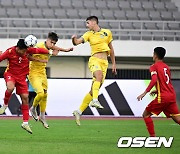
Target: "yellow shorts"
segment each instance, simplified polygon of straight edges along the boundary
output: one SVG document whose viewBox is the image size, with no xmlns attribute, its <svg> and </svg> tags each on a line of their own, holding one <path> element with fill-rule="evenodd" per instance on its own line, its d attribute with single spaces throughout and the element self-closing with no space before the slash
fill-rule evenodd
<svg viewBox="0 0 180 154">
<path fill-rule="evenodd" d="M 90 70 L 92 74 L 92 76 L 94 72 L 100 70 L 103 72 L 103 76 L 102 83 L 103 83 L 106 76 L 108 65 L 108 60 L 98 59 L 100 58 L 94 57 L 90 57 L 89 60 L 88 65 Z M 95 81 L 95 79 L 93 76 L 93 81 Z"/>
<path fill-rule="evenodd" d="M 48 87 L 47 76 L 45 75 L 40 75 L 32 74 L 34 75 L 29 75 L 29 77 L 28 77 L 30 82 L 36 93 L 44 92 L 45 89 L 46 91 Z"/>
</svg>

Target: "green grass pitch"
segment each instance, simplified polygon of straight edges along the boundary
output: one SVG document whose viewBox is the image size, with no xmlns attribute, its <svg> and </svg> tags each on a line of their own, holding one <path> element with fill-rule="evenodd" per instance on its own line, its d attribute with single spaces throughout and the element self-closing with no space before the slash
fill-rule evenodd
<svg viewBox="0 0 180 154">
<path fill-rule="evenodd" d="M 146 131 L 145 125 L 142 119 L 135 120 L 131 119 L 95 119 L 89 119 L 83 118 L 81 122 L 81 126 L 77 126 L 72 118 L 68 119 L 47 119 L 50 126 L 48 130 L 43 127 L 40 122 L 36 122 L 30 119 L 30 123 L 32 126 L 33 133 L 32 135 L 23 130 L 20 126 L 22 121 L 20 116 L 20 118 L 8 119 L 4 117 L 0 117 L 0 153 L 5 154 L 25 154 L 23 153 L 32 154 L 121 154 L 119 153 L 128 154 L 176 154 L 180 153 L 180 127 L 171 120 L 165 120 L 153 119 L 154 121 L 157 136 L 164 136 L 168 138 L 171 136 L 175 137 L 171 148 L 167 148 L 163 147 L 159 148 L 118 148 L 117 145 L 118 139 L 123 136 L 130 136 L 134 137 L 139 136 L 148 136 L 147 129 Z"/>
</svg>

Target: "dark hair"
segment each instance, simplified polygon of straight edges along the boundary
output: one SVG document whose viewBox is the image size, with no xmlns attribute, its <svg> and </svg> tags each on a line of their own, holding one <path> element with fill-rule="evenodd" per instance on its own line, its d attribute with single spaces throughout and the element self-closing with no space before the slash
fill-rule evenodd
<svg viewBox="0 0 180 154">
<path fill-rule="evenodd" d="M 158 57 L 158 59 L 162 60 L 164 57 L 166 53 L 166 50 L 162 47 L 156 47 L 155 49 L 154 47 L 154 52 Z"/>
<path fill-rule="evenodd" d="M 16 46 L 21 50 L 22 49 L 27 49 L 28 48 L 25 44 L 24 39 L 19 39 Z"/>
<path fill-rule="evenodd" d="M 48 34 L 48 38 L 52 40 L 57 42 L 59 37 L 58 36 L 55 32 L 49 32 Z"/>
<path fill-rule="evenodd" d="M 86 21 L 88 20 L 92 20 L 96 21 L 97 25 L 99 23 L 98 18 L 97 16 L 91 16 L 87 18 Z"/>
</svg>

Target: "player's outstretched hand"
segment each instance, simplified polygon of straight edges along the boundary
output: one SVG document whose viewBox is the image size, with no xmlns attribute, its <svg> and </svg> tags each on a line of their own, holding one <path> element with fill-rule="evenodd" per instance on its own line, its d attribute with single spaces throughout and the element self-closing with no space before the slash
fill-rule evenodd
<svg viewBox="0 0 180 154">
<path fill-rule="evenodd" d="M 2 53 L 2 51 L 0 51 L 0 56 Z"/>
<path fill-rule="evenodd" d="M 139 101 L 143 99 L 142 98 L 146 95 L 146 92 L 143 93 L 137 97 L 138 102 Z"/>
<path fill-rule="evenodd" d="M 66 52 L 69 52 L 74 50 L 74 48 L 72 47 L 67 49 L 66 48 Z"/>
</svg>

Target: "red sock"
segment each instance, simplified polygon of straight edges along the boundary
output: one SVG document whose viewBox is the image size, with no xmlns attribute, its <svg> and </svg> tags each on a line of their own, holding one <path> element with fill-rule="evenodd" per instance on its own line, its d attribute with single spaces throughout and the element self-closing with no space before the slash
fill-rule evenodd
<svg viewBox="0 0 180 154">
<path fill-rule="evenodd" d="M 6 90 L 5 92 L 4 103 L 6 105 L 8 105 L 9 100 L 12 94 L 13 93 L 11 93 Z"/>
<path fill-rule="evenodd" d="M 21 109 L 23 116 L 23 122 L 28 122 L 29 118 L 29 105 L 27 104 L 23 104 L 21 105 Z"/>
<path fill-rule="evenodd" d="M 150 136 L 153 137 L 155 137 L 154 125 L 151 117 L 147 117 L 149 118 L 144 118 L 145 123 Z"/>
</svg>

